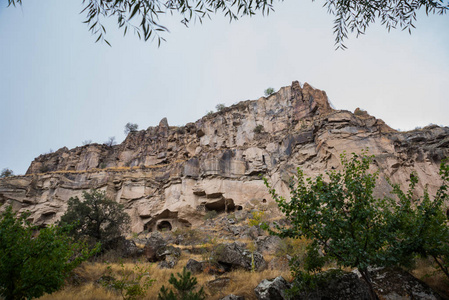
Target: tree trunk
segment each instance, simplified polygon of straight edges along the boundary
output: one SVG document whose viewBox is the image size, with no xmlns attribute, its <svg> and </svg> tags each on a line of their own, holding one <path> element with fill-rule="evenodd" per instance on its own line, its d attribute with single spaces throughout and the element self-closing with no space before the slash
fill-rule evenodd
<svg viewBox="0 0 449 300">
<path fill-rule="evenodd" d="M 359 270 L 364 280 L 368 285 L 370 294 L 370 299 L 373 300 L 377 300 L 379 299 L 373 288 L 371 280 L 368 269 L 367 268 L 359 269 Z"/>
</svg>

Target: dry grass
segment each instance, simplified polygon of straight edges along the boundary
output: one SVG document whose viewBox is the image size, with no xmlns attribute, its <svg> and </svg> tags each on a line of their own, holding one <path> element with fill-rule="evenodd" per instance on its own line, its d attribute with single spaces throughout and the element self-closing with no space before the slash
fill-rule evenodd
<svg viewBox="0 0 449 300">
<path fill-rule="evenodd" d="M 88 300 L 92 299 L 101 300 L 112 300 L 121 299 L 120 295 L 114 291 L 110 290 L 95 282 L 102 276 L 108 274 L 107 263 L 84 263 L 74 271 L 72 278 L 76 278 L 79 284 L 74 284 L 72 279 L 72 283 L 68 283 L 65 288 L 50 295 L 46 295 L 40 298 L 40 300 L 61 299 L 73 300 L 77 299 Z M 234 270 L 222 276 L 231 278 L 230 284 L 227 286 L 218 290 L 208 288 L 206 283 L 219 277 L 203 273 L 195 275 L 198 281 L 198 287 L 203 287 L 207 295 L 207 299 L 215 300 L 232 293 L 233 294 L 245 296 L 245 299 L 256 299 L 253 289 L 264 279 L 277 277 L 281 275 L 288 279 L 291 278 L 288 271 L 267 270 L 260 272 L 252 272 L 241 270 Z M 181 273 L 189 258 L 202 259 L 199 255 L 188 255 L 183 254 L 174 269 L 159 269 L 155 264 L 143 263 L 142 266 L 150 266 L 150 277 L 156 280 L 148 290 L 146 296 L 142 299 L 157 299 L 158 292 L 163 285 L 167 287 L 172 288 L 168 281 L 172 273 Z M 119 276 L 123 273 L 123 269 L 119 263 L 109 264 L 113 276 Z M 123 263 L 125 270 L 133 270 L 135 264 L 132 262 Z"/>
<path fill-rule="evenodd" d="M 435 265 L 433 261 L 429 259 L 419 259 L 416 264 L 415 268 L 411 271 L 412 275 L 428 284 L 431 288 L 438 292 L 442 295 L 446 296 L 449 300 L 449 279 L 444 275 L 442 271 L 435 269 Z"/>
</svg>

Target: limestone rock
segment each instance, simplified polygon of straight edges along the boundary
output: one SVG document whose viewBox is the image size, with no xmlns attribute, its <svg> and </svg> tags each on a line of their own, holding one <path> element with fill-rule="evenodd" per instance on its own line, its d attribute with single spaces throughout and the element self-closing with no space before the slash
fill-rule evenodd
<svg viewBox="0 0 449 300">
<path fill-rule="evenodd" d="M 225 244 L 221 245 L 220 249 L 216 255 L 216 259 L 218 263 L 230 266 L 232 268 L 243 268 L 247 270 L 252 270 L 253 268 L 258 271 L 266 270 L 267 264 L 262 255 L 258 252 L 251 252 L 247 250 L 241 245 L 237 243 L 230 244 Z"/>
<path fill-rule="evenodd" d="M 285 291 L 290 288 L 290 284 L 281 276 L 271 279 L 265 279 L 261 282 L 259 284 L 254 290 L 258 300 L 284 300 L 289 299 L 286 294 Z"/>
<path fill-rule="evenodd" d="M 415 299 L 438 300 L 443 298 L 430 288 L 427 284 L 416 278 L 409 273 L 399 268 L 382 268 L 370 272 L 372 279 L 374 288 L 379 297 L 386 300 L 405 299 Z"/>
<path fill-rule="evenodd" d="M 164 117 L 158 125 L 136 132 L 131 132 L 120 145 L 108 146 L 95 143 L 71 149 L 64 147 L 52 153 L 41 155 L 34 159 L 25 176 L 16 176 L 0 179 L 0 211 L 7 205 L 12 205 L 15 210 L 31 212 L 30 220 L 39 225 L 53 224 L 58 221 L 67 208 L 67 201 L 72 197 L 81 197 L 83 192 L 94 188 L 105 191 L 108 197 L 124 205 L 132 221 L 131 232 L 172 230 L 198 224 L 207 210 L 225 211 L 238 213 L 242 208 L 273 204 L 273 201 L 260 176 L 265 176 L 281 196 L 289 197 L 288 182 L 300 165 L 307 176 L 316 176 L 325 170 L 341 168 L 339 156 L 343 151 L 357 153 L 368 147 L 371 154 L 375 155 L 381 178 L 375 196 L 382 196 L 391 192 L 385 177 L 407 189 L 410 171 L 416 171 L 420 181 L 416 189 L 419 194 L 427 186 L 432 196 L 441 183 L 438 173 L 439 164 L 442 159 L 449 156 L 449 127 L 431 126 L 407 132 L 398 132 L 390 128 L 381 120 L 359 110 L 354 114 L 348 111 L 331 109 L 325 92 L 295 81 L 267 98 L 241 102 L 181 127 L 170 126 Z M 255 239 L 254 232 L 245 233 L 236 232 Z"/>
</svg>

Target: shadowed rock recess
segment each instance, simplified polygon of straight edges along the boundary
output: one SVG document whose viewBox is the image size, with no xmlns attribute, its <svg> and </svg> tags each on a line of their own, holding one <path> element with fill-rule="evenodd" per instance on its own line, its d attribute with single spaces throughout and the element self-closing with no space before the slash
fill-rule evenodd
<svg viewBox="0 0 449 300">
<path fill-rule="evenodd" d="M 438 172 L 440 160 L 449 156 L 449 128 L 434 125 L 408 132 L 397 132 L 378 119 L 359 109 L 352 113 L 348 111 L 331 109 L 325 92 L 295 81 L 267 98 L 241 102 L 181 127 L 170 127 L 166 117 L 155 127 L 129 134 L 122 144 L 113 146 L 92 144 L 72 149 L 62 148 L 53 153 L 41 155 L 32 162 L 26 175 L 0 179 L 0 204 L 3 208 L 11 203 L 16 210 L 30 210 L 32 222 L 41 225 L 55 223 L 66 210 L 68 199 L 91 189 L 105 190 L 108 197 L 125 205 L 127 213 L 132 217 L 132 232 L 166 230 L 197 223 L 208 210 L 229 211 L 238 210 L 255 201 L 266 203 L 272 202 L 261 176 L 266 177 L 281 195 L 288 197 L 288 182 L 300 165 L 308 176 L 314 176 L 326 170 L 341 168 L 339 155 L 345 151 L 349 153 L 369 148 L 370 154 L 376 155 L 375 164 L 381 175 L 376 193 L 380 197 L 390 191 L 386 178 L 407 188 L 410 172 L 416 171 L 420 179 L 417 191 L 421 193 L 426 184 L 432 194 L 440 183 Z"/>
</svg>

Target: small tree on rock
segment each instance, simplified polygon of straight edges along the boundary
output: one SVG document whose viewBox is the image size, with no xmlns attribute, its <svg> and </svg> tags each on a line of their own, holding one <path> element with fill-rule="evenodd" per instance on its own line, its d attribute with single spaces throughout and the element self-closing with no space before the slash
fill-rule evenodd
<svg viewBox="0 0 449 300">
<path fill-rule="evenodd" d="M 265 96 L 267 97 L 271 95 L 275 92 L 274 88 L 270 87 L 268 88 L 264 91 Z"/>
<path fill-rule="evenodd" d="M 90 192 L 83 192 L 84 201 L 80 201 L 79 197 L 73 197 L 69 199 L 67 212 L 61 218 L 60 224 L 75 224 L 70 233 L 78 239 L 86 238 L 93 243 L 100 242 L 104 249 L 108 243 L 121 236 L 128 228 L 130 221 L 129 215 L 124 210 L 124 206 L 110 199 L 106 198 L 105 192 L 94 190 Z"/>
<path fill-rule="evenodd" d="M 124 132 L 126 135 L 130 133 L 131 132 L 136 132 L 138 129 L 138 124 L 128 122 L 125 126 Z"/>
<path fill-rule="evenodd" d="M 0 178 L 4 178 L 9 177 L 14 175 L 13 171 L 12 170 L 8 168 L 4 168 L 0 174 Z"/>
</svg>

